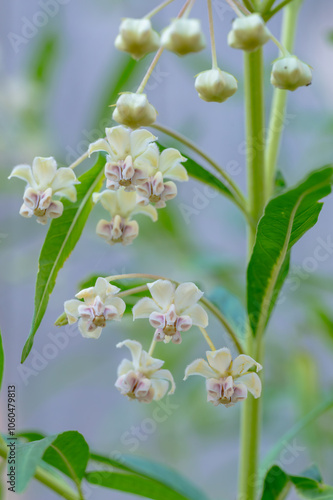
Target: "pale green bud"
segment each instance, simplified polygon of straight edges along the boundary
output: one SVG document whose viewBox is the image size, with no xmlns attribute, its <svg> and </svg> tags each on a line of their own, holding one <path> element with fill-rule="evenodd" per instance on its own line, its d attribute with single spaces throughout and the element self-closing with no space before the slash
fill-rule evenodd
<svg viewBox="0 0 333 500">
<path fill-rule="evenodd" d="M 265 44 L 270 38 L 270 33 L 264 21 L 260 15 L 255 13 L 248 16 L 235 19 L 233 23 L 232 28 L 228 35 L 228 44 L 234 48 L 244 50 L 249 52 L 257 50 L 261 46 Z"/>
<path fill-rule="evenodd" d="M 297 56 L 291 55 L 292 56 L 282 57 L 274 62 L 271 75 L 271 82 L 276 88 L 293 91 L 302 86 L 307 86 L 311 84 L 312 80 L 312 71 L 309 65 L 299 60 Z"/>
<path fill-rule="evenodd" d="M 129 53 L 134 59 L 139 60 L 147 54 L 157 50 L 160 46 L 160 38 L 157 32 L 153 30 L 150 19 L 137 19 L 125 18 L 120 25 L 119 33 L 115 41 L 115 47 L 120 50 Z"/>
<path fill-rule="evenodd" d="M 235 93 L 238 87 L 236 79 L 232 75 L 217 68 L 218 69 L 213 69 L 202 72 L 198 75 L 195 81 L 195 87 L 198 92 L 200 98 L 208 102 L 217 102 L 221 103 L 225 101 Z"/>
<path fill-rule="evenodd" d="M 154 107 L 150 104 L 146 95 L 145 94 L 129 93 L 124 93 L 118 98 L 115 109 L 113 113 L 113 118 L 116 122 L 134 129 L 144 126 L 148 126 L 152 124 L 156 121 L 157 113 Z"/>
<path fill-rule="evenodd" d="M 201 27 L 200 19 L 175 19 L 168 27 L 163 30 L 161 38 L 161 45 L 168 50 L 175 53 L 179 56 L 182 56 L 187 54 L 202 51 L 205 47 L 205 39 Z"/>
</svg>

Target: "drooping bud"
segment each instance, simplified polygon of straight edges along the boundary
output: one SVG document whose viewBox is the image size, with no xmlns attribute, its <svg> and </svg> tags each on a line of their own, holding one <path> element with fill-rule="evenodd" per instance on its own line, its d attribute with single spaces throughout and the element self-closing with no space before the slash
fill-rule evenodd
<svg viewBox="0 0 333 500">
<path fill-rule="evenodd" d="M 182 56 L 187 54 L 201 51 L 206 47 L 204 35 L 201 29 L 201 24 L 199 19 L 175 19 L 168 27 L 163 30 L 161 38 L 161 45 L 168 50 L 175 53 L 179 56 Z"/>
<path fill-rule="evenodd" d="M 280 58 L 274 62 L 271 75 L 271 83 L 276 87 L 280 89 L 293 91 L 302 86 L 307 86 L 311 84 L 312 80 L 312 71 L 310 66 L 298 59 L 298 57 L 293 55 Z"/>
<path fill-rule="evenodd" d="M 135 19 L 127 18 L 122 21 L 119 29 L 119 33 L 115 41 L 115 47 L 120 50 L 129 53 L 134 59 L 138 60 L 145 56 L 145 55 L 158 49 L 160 45 L 160 38 L 157 32 L 152 27 L 150 19 Z"/>
<path fill-rule="evenodd" d="M 270 32 L 261 16 L 256 13 L 247 16 L 238 18 L 233 21 L 232 29 L 228 35 L 228 45 L 234 48 L 244 50 L 249 52 L 257 50 L 261 46 L 265 44 L 270 38 Z"/>
<path fill-rule="evenodd" d="M 148 126 L 152 124 L 156 121 L 157 113 L 154 107 L 150 104 L 146 95 L 145 94 L 129 93 L 131 92 L 122 94 L 118 99 L 113 114 L 113 118 L 116 122 L 134 129 L 144 126 Z"/>
<path fill-rule="evenodd" d="M 213 69 L 202 72 L 198 75 L 195 81 L 195 87 L 198 92 L 200 98 L 208 102 L 217 102 L 221 103 L 225 101 L 235 93 L 238 87 L 236 79 L 232 75 L 217 68 L 218 69 Z"/>
</svg>

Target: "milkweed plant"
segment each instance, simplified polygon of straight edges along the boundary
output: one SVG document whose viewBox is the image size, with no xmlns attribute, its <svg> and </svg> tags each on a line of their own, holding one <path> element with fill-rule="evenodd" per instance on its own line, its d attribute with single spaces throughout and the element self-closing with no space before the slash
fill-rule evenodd
<svg viewBox="0 0 333 500">
<path fill-rule="evenodd" d="M 238 500 L 284 499 L 292 485 L 301 498 L 333 499 L 333 487 L 324 484 L 315 466 L 295 477 L 272 463 L 263 473 L 257 457 L 260 441 L 265 331 L 288 271 L 291 247 L 316 223 L 322 207 L 321 200 L 331 192 L 333 168 L 330 164 L 313 171 L 295 187 L 277 186 L 277 161 L 282 129 L 279 124 L 285 113 L 287 95 L 311 84 L 313 71 L 308 61 L 302 61 L 292 49 L 302 0 L 226 0 L 236 16 L 224 38 L 231 48 L 244 52 L 244 71 L 243 75 L 234 75 L 218 63 L 218 52 L 224 49 L 215 45 L 213 0 L 207 0 L 212 64 L 210 68 L 199 68 L 194 83 L 199 99 L 220 104 L 223 114 L 223 103 L 238 93 L 238 79 L 243 81 L 246 124 L 247 195 L 243 192 L 227 172 L 187 138 L 176 131 L 156 123 L 158 113 L 145 90 L 154 69 L 166 50 L 181 58 L 205 49 L 208 37 L 201 28 L 201 20 L 190 16 L 196 0 L 187 0 L 160 34 L 154 28 L 154 17 L 174 0 L 167 0 L 139 19 L 125 17 L 119 22 L 119 34 L 115 34 L 115 47 L 138 61 L 155 52 L 151 64 L 136 91 L 124 90 L 115 102 L 111 102 L 113 119 L 103 135 L 89 146 L 88 150 L 71 165 L 59 168 L 54 157 L 36 157 L 31 165 L 17 165 L 8 179 L 18 178 L 25 183 L 20 215 L 48 227 L 39 262 L 33 323 L 21 357 L 24 363 L 31 349 L 59 271 L 80 238 L 89 214 L 95 205 L 102 205 L 106 216 L 96 225 L 96 235 L 112 247 L 112 252 L 121 251 L 121 246 L 135 245 L 140 230 L 136 215 L 142 214 L 158 225 L 159 212 L 176 197 L 179 183 L 185 183 L 192 177 L 213 187 L 239 209 L 246 221 L 248 246 L 246 335 L 242 337 L 220 307 L 192 282 L 177 282 L 169 277 L 137 273 L 108 276 L 98 276 L 73 297 L 67 296 L 63 308 L 59 305 L 58 326 L 76 323 L 84 339 L 98 339 L 121 322 L 126 311 L 132 315 L 134 322 L 127 332 L 127 338 L 114 346 L 124 352 L 124 358 L 114 373 L 114 389 L 133 403 L 129 411 L 135 411 L 135 404 L 148 404 L 173 394 L 181 383 L 154 353 L 156 343 L 163 342 L 167 351 L 171 341 L 181 351 L 183 337 L 201 334 L 208 350 L 184 367 L 184 381 L 194 375 L 201 389 L 202 405 L 206 401 L 216 407 L 215 412 L 233 412 L 236 404 L 241 408 Z M 69 499 L 95 498 L 95 493 L 86 496 L 84 484 L 113 488 L 154 499 L 207 499 L 206 495 L 170 469 L 126 459 L 120 461 L 91 454 L 82 436 L 73 431 L 50 437 L 23 435 L 19 445 L 22 466 L 16 492 L 22 492 L 33 476 L 60 496 Z M 269 127 L 265 125 L 264 102 L 264 45 L 276 44 L 276 58 L 271 64 L 271 84 L 274 88 Z M 214 345 L 209 334 L 210 319 L 215 316 L 234 347 L 233 352 L 222 343 Z M 269 22 L 279 11 L 283 11 L 282 40 L 270 31 Z M 179 143 L 179 149 L 161 147 L 158 133 L 170 136 Z M 181 151 L 184 146 L 204 159 L 210 167 L 202 167 Z M 94 158 L 96 164 L 79 177 L 75 169 L 89 158 Z M 135 339 L 137 321 L 144 325 L 146 335 L 143 345 Z M 100 470 L 89 471 L 91 460 L 100 464 Z M 1 454 L 5 458 L 9 449 L 2 439 Z M 74 482 L 75 490 L 66 482 L 66 475 Z M 31 456 L 29 470 L 24 462 Z M 122 5 L 126 17 L 126 1 Z"/>
</svg>

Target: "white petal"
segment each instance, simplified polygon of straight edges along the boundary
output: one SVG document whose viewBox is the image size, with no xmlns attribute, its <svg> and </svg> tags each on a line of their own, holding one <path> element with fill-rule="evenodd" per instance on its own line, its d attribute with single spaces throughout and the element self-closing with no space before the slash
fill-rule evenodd
<svg viewBox="0 0 333 500">
<path fill-rule="evenodd" d="M 59 196 L 62 196 L 66 198 L 72 202 L 76 202 L 77 198 L 77 192 L 75 187 L 74 186 L 70 186 L 70 187 L 59 189 L 55 194 Z"/>
<path fill-rule="evenodd" d="M 163 366 L 164 362 L 165 361 L 152 357 L 145 351 L 143 349 L 140 358 L 140 368 L 141 372 L 145 374 L 148 377 L 152 376 L 153 374 Z"/>
<path fill-rule="evenodd" d="M 248 373 L 235 380 L 235 385 L 241 384 L 245 385 L 251 394 L 256 398 L 260 397 L 262 388 L 262 384 L 260 379 L 258 375 L 255 373 Z"/>
<path fill-rule="evenodd" d="M 104 139 L 100 139 L 94 142 L 95 143 L 90 144 L 88 151 L 89 157 L 92 153 L 102 151 L 109 153 L 108 154 L 113 156 L 113 153 L 111 148 L 108 142 Z"/>
<path fill-rule="evenodd" d="M 57 169 L 57 163 L 53 157 L 46 158 L 40 157 L 36 157 L 33 161 L 32 170 L 36 183 L 41 187 L 46 187 L 51 184 L 55 176 Z"/>
<path fill-rule="evenodd" d="M 140 367 L 140 359 L 142 351 L 142 346 L 139 342 L 130 340 L 126 340 L 122 342 L 117 344 L 116 347 L 119 348 L 125 346 L 129 349 L 132 355 L 133 364 L 136 370 Z"/>
<path fill-rule="evenodd" d="M 118 200 L 117 193 L 109 190 L 104 190 L 103 192 L 99 193 L 93 193 L 93 201 L 94 203 L 101 202 L 102 205 L 104 209 L 108 211 L 111 215 L 112 216 L 116 214 L 118 209 Z"/>
<path fill-rule="evenodd" d="M 30 186 L 34 188 L 36 187 L 36 184 L 34 179 L 32 173 L 31 167 L 28 165 L 17 165 L 13 170 L 8 178 L 11 179 L 12 177 L 16 177 L 20 179 L 25 180 L 28 184 Z"/>
<path fill-rule="evenodd" d="M 125 303 L 121 298 L 117 297 L 107 297 L 105 301 L 105 305 L 109 305 L 114 307 L 116 308 L 118 317 L 113 319 L 121 319 L 124 313 L 126 308 L 126 304 Z"/>
<path fill-rule="evenodd" d="M 73 170 L 69 168 L 65 167 L 61 167 L 63 168 L 59 168 L 56 172 L 51 186 L 53 191 L 56 192 L 64 188 L 68 188 L 74 184 L 78 184 L 79 183 Z"/>
<path fill-rule="evenodd" d="M 184 380 L 186 380 L 189 376 L 194 375 L 198 375 L 202 376 L 206 378 L 216 378 L 217 374 L 216 373 L 209 365 L 206 360 L 202 359 L 198 359 L 194 361 L 189 365 L 188 365 L 185 371 L 185 375 Z"/>
<path fill-rule="evenodd" d="M 119 366 L 118 365 L 117 374 L 118 377 L 124 375 L 133 370 L 133 364 L 131 361 L 127 359 L 123 359 Z"/>
<path fill-rule="evenodd" d="M 234 376 L 240 376 L 244 374 L 250 370 L 251 368 L 256 367 L 257 372 L 261 370 L 262 366 L 249 356 L 243 354 L 235 358 L 232 364 L 231 374 Z"/>
<path fill-rule="evenodd" d="M 160 154 L 158 146 L 154 143 L 151 143 L 145 151 L 139 156 L 134 160 L 134 167 L 138 168 L 147 173 L 147 177 L 148 176 L 154 175 L 158 167 Z"/>
<path fill-rule="evenodd" d="M 155 222 L 157 221 L 158 217 L 157 211 L 156 208 L 149 204 L 147 205 L 140 205 L 138 204 L 132 213 L 135 214 L 143 214 L 149 217 Z"/>
<path fill-rule="evenodd" d="M 75 323 L 78 319 L 79 318 L 78 307 L 82 305 L 82 302 L 78 300 L 74 299 L 70 300 L 69 300 L 64 303 L 64 310 L 67 316 L 69 324 L 71 324 Z"/>
<path fill-rule="evenodd" d="M 165 396 L 168 391 L 169 387 L 169 383 L 165 380 L 156 380 L 152 379 L 151 382 L 152 387 L 154 391 L 154 397 L 153 399 L 157 401 L 161 399 Z"/>
<path fill-rule="evenodd" d="M 121 126 L 115 126 L 117 127 L 107 128 L 106 131 L 106 136 L 112 152 L 111 156 L 113 160 L 118 159 L 124 159 L 131 153 L 130 146 L 130 139 L 131 133 L 129 129 L 125 127 Z"/>
<path fill-rule="evenodd" d="M 101 327 L 97 327 L 89 332 L 89 328 L 88 330 L 89 323 L 83 320 L 83 319 L 79 319 L 78 327 L 83 337 L 86 338 L 98 339 L 101 335 L 103 329 Z"/>
<path fill-rule="evenodd" d="M 176 387 L 174 379 L 170 371 L 166 369 L 161 369 L 163 370 L 159 370 L 153 374 L 152 379 L 162 379 L 170 382 L 170 390 L 168 394 L 173 394 L 175 391 Z"/>
<path fill-rule="evenodd" d="M 159 170 L 163 173 L 164 177 L 170 178 L 175 180 L 184 181 L 188 181 L 188 176 L 185 167 L 180 163 L 186 161 L 186 158 L 183 157 L 177 149 L 172 148 L 168 148 L 161 153 L 159 165 Z"/>
<path fill-rule="evenodd" d="M 147 130 L 143 129 L 139 129 L 132 132 L 130 138 L 131 151 L 131 155 L 135 158 L 141 155 L 145 152 L 149 145 L 151 143 L 157 140 L 155 136 Z"/>
<path fill-rule="evenodd" d="M 98 277 L 95 284 L 95 293 L 104 299 L 105 298 L 109 295 L 114 295 L 120 291 L 120 288 L 110 284 L 106 279 L 102 277 Z"/>
<path fill-rule="evenodd" d="M 160 279 L 152 283 L 146 283 L 154 300 L 160 307 L 163 312 L 166 312 L 173 300 L 175 289 L 175 285 L 168 280 Z"/>
<path fill-rule="evenodd" d="M 127 218 L 135 211 L 137 203 L 137 196 L 135 191 L 131 191 L 129 192 L 122 189 L 121 189 L 117 191 L 116 192 L 118 203 L 118 210 L 117 214 L 122 216 L 122 217 Z"/>
<path fill-rule="evenodd" d="M 135 305 L 132 310 L 133 316 L 133 320 L 141 318 L 149 318 L 150 314 L 153 312 L 160 312 L 160 308 L 158 306 L 155 302 L 155 301 L 150 298 L 146 297 L 145 297 L 141 299 Z"/>
<path fill-rule="evenodd" d="M 203 309 L 203 307 L 197 304 L 195 304 L 195 305 L 187 309 L 186 310 L 183 314 L 185 314 L 191 318 L 192 320 L 192 324 L 200 327 L 205 328 L 208 326 L 208 316 L 207 312 Z"/>
<path fill-rule="evenodd" d="M 84 289 L 79 292 L 74 296 L 81 300 L 83 298 L 85 301 L 86 302 L 90 303 L 95 299 L 96 295 L 95 291 L 95 287 L 91 287 Z"/>
<path fill-rule="evenodd" d="M 231 354 L 228 348 L 224 348 L 214 351 L 207 351 L 206 353 L 208 362 L 211 367 L 216 370 L 222 377 L 226 371 L 229 367 L 232 360 Z"/>
<path fill-rule="evenodd" d="M 199 299 L 203 296 L 203 292 L 201 292 L 195 284 L 191 283 L 181 283 L 177 288 L 175 295 L 175 303 L 177 314 L 180 315 L 193 305 L 197 303 Z"/>
</svg>

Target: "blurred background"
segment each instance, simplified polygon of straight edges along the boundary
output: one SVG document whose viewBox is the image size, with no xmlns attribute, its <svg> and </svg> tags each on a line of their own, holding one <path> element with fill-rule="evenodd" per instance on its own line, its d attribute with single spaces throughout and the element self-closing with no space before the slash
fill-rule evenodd
<svg viewBox="0 0 333 500">
<path fill-rule="evenodd" d="M 78 283 L 93 274 L 107 275 L 136 272 L 151 273 L 197 283 L 208 295 L 219 285 L 245 302 L 246 229 L 241 215 L 228 201 L 193 181 L 179 186 L 179 195 L 160 214 L 158 224 L 139 217 L 140 236 L 131 247 L 109 246 L 94 234 L 97 221 L 106 215 L 101 208 L 94 209 L 79 244 L 62 269 L 32 351 L 22 369 L 20 355 L 31 325 L 38 257 L 47 228 L 18 215 L 24 186 L 20 180 L 6 181 L 13 167 L 20 163 L 30 164 L 35 156 L 54 156 L 60 165 L 68 165 L 86 150 L 90 143 L 103 135 L 105 126 L 112 126 L 110 107 L 120 90 L 135 90 L 149 64 L 151 55 L 135 65 L 126 54 L 116 52 L 113 44 L 122 17 L 142 17 L 157 4 L 153 1 L 117 0 L 32 0 L 28 2 L 6 0 L 2 3 L 0 53 L 0 230 L 1 280 L 0 321 L 6 355 L 5 385 L 17 384 L 17 427 L 52 434 L 75 429 L 83 434 L 92 449 L 105 454 L 134 453 L 171 465 L 204 489 L 211 499 L 236 499 L 240 405 L 228 409 L 207 404 L 204 381 L 198 378 L 182 381 L 185 365 L 205 353 L 206 343 L 195 328 L 185 335 L 181 346 L 159 344 L 153 354 L 166 360 L 165 367 L 173 372 L 178 390 L 161 411 L 165 421 L 157 422 L 153 415 L 156 406 L 127 401 L 114 387 L 117 365 L 128 352 L 115 350 L 115 344 L 128 337 L 140 340 L 147 349 L 154 331 L 144 319 L 133 324 L 130 316 L 106 329 L 99 341 L 83 339 L 75 327 L 58 329 L 52 325 L 63 309 L 63 302 L 76 294 Z M 282 298 L 268 330 L 264 377 L 265 381 L 262 456 L 297 421 L 333 391 L 333 231 L 332 220 L 333 198 L 327 199 L 318 223 L 295 247 L 292 257 L 291 276 L 282 293 Z M 224 104 L 201 102 L 194 88 L 194 75 L 210 67 L 210 49 L 181 59 L 165 52 L 145 90 L 159 113 L 159 123 L 172 127 L 191 138 L 232 174 L 245 190 L 245 175 L 242 53 L 227 47 L 226 38 L 234 15 L 223 0 L 214 0 L 215 20 L 219 64 L 239 80 L 239 92 Z M 313 86 L 290 93 L 279 166 L 289 185 L 295 183 L 310 170 L 332 161 L 333 107 L 333 5 L 331 0 L 304 0 L 296 42 L 296 54 L 314 68 Z M 320 466 L 325 480 L 332 484 L 333 448 L 332 414 L 326 413 L 297 437 L 293 448 L 280 457 L 280 465 L 297 474 L 314 462 Z M 26 500 L 52 500 L 57 497 L 34 481 L 22 497 Z M 272 92 L 269 82 L 271 63 L 278 55 L 275 45 L 266 45 L 267 116 Z M 182 4 L 177 0 L 153 20 L 158 30 L 166 26 Z M 233 347 L 213 317 L 208 329 L 216 345 Z M 119 500 L 133 497 L 106 490 L 94 490 L 90 498 Z M 197 2 L 192 15 L 201 18 L 208 42 L 208 23 L 205 2 Z M 6 429 L 6 393 L 2 392 L 2 431 Z M 279 37 L 281 17 L 269 22 L 272 32 Z M 163 145 L 176 144 L 159 134 Z M 78 175 L 88 168 L 88 161 L 78 168 Z"/>
</svg>

